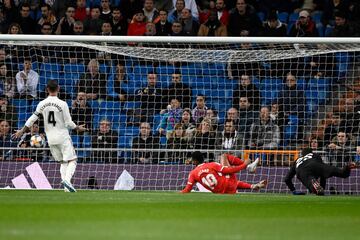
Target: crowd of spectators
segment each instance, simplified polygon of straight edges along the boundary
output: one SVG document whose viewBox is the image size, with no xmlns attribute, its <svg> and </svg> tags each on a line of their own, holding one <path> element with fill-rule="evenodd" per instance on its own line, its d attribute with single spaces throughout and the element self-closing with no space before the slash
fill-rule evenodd
<svg viewBox="0 0 360 240">
<path fill-rule="evenodd" d="M 350 37 L 359 35 L 360 20 L 359 16 L 360 8 L 359 2 L 355 0 L 293 0 L 288 2 L 264 0 L 236 0 L 232 1 L 218 0 L 170 0 L 166 1 L 144 0 L 47 0 L 39 1 L 5 0 L 0 5 L 0 33 L 19 34 L 97 35 L 162 36 L 288 36 L 304 37 L 323 36 Z"/>
<path fill-rule="evenodd" d="M 73 96 L 62 89 L 60 97 L 67 100 L 71 99 L 71 113 L 76 124 L 86 124 L 91 131 L 84 135 L 91 135 L 91 148 L 117 148 L 119 140 L 119 124 L 105 118 L 94 124 L 94 109 L 91 103 L 104 101 L 135 102 L 140 103 L 127 111 L 126 127 L 138 128 L 139 136 L 133 137 L 131 143 L 132 149 L 157 149 L 165 145 L 169 151 L 167 155 L 145 150 L 134 151 L 130 158 L 132 163 L 155 163 L 162 161 L 177 163 L 185 163 L 189 155 L 185 151 L 176 153 L 176 149 L 224 150 L 229 151 L 244 149 L 278 149 L 284 146 L 297 147 L 308 142 L 319 150 L 324 150 L 337 157 L 327 159 L 332 165 L 339 165 L 350 160 L 352 151 L 360 144 L 355 140 L 359 133 L 359 97 L 345 98 L 343 108 L 328 116 L 322 134 L 312 134 L 308 141 L 305 135 L 307 103 L 304 90 L 299 86 L 297 76 L 332 77 L 335 60 L 333 54 L 314 56 L 303 67 L 295 66 L 296 72 L 292 70 L 292 63 L 269 62 L 272 76 L 282 76 L 284 85 L 275 101 L 265 104 L 258 88 L 252 78 L 261 75 L 262 68 L 255 62 L 230 65 L 227 78 L 238 82 L 232 93 L 231 105 L 226 110 L 226 116 L 220 118 L 218 110 L 212 106 L 211 97 L 197 92 L 184 81 L 180 68 L 169 74 L 171 84 L 165 87 L 161 86 L 157 71 L 149 71 L 146 76 L 147 85 L 138 87 L 133 94 L 124 90 L 130 81 L 123 61 L 111 62 L 115 69 L 114 74 L 101 70 L 100 60 L 90 54 L 81 56 L 86 68 L 79 73 Z M 0 4 L 0 29 L 1 33 L 18 34 L 97 35 L 196 36 L 291 36 L 298 37 L 321 36 L 325 33 L 324 27 L 329 27 L 328 36 L 343 37 L 358 36 L 360 31 L 359 2 L 350 0 L 306 1 L 296 0 L 287 2 L 262 0 L 210 1 L 181 0 L 163 1 L 147 0 L 143 1 L 131 0 L 113 1 L 109 0 L 45 1 L 9 1 Z M 19 143 L 12 143 L 9 133 L 18 126 L 18 112 L 22 111 L 11 105 L 11 98 L 35 102 L 47 96 L 40 84 L 40 74 L 34 64 L 40 60 L 27 58 L 27 52 L 21 48 L 12 49 L 20 58 L 11 57 L 2 47 L 0 53 L 0 130 L 2 147 L 20 146 L 25 148 L 29 146 L 29 135 Z M 118 162 L 118 152 L 94 151 L 90 157 L 95 162 Z M 52 52 L 44 48 L 41 53 L 40 63 L 45 64 L 51 62 Z M 68 63 L 78 63 L 77 50 L 67 52 Z M 296 137 L 288 137 L 287 133 L 293 119 L 296 123 Z M 18 152 L 18 157 L 35 159 L 33 152 Z M 1 159 L 11 159 L 13 153 L 2 150 Z M 39 129 L 34 129 L 30 134 L 42 134 Z M 209 151 L 207 158 L 212 159 L 214 154 Z M 113 83 L 110 91 L 108 84 L 111 78 Z M 245 44 L 241 48 L 245 49 L 250 47 Z M 101 61 L 106 63 L 106 56 Z M 114 110 L 113 115 L 120 114 Z"/>
</svg>

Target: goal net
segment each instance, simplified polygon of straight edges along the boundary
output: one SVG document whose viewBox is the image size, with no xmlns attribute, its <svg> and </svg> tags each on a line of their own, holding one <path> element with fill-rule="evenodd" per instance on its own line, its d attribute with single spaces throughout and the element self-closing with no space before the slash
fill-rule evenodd
<svg viewBox="0 0 360 240">
<path fill-rule="evenodd" d="M 270 186 L 261 191 L 278 193 L 289 191 L 283 181 L 290 164 L 304 147 L 311 147 L 322 155 L 324 162 L 341 167 L 352 161 L 360 161 L 355 149 L 359 146 L 360 87 L 359 40 L 351 39 L 327 39 L 203 38 L 166 38 L 160 39 L 149 37 L 85 37 L 50 36 L 46 41 L 35 36 L 5 37 L 0 38 L 1 139 L 0 188 L 59 189 L 60 185 L 59 164 L 54 161 L 49 151 L 41 119 L 20 141 L 14 141 L 9 137 L 13 131 L 23 126 L 26 120 L 34 111 L 38 103 L 47 96 L 45 89 L 48 80 L 53 79 L 57 80 L 61 88 L 59 97 L 68 103 L 75 124 L 85 124 L 89 130 L 82 134 L 75 132 L 71 133 L 73 143 L 77 150 L 78 164 L 73 180 L 76 188 L 89 189 L 181 190 L 186 183 L 188 174 L 193 167 L 189 161 L 192 152 L 197 150 L 203 153 L 207 161 L 218 161 L 221 153 L 230 153 L 245 158 L 262 158 L 255 174 L 241 172 L 238 176 L 240 180 L 254 183 L 267 178 Z M 326 190 L 332 193 L 360 193 L 360 171 L 354 170 L 349 179 L 329 179 Z M 297 188 L 301 189 L 300 184 L 296 182 Z"/>
</svg>

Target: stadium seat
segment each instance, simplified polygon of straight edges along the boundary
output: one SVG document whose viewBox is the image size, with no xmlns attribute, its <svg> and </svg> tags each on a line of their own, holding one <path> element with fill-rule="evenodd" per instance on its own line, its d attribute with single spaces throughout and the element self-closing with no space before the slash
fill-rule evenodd
<svg viewBox="0 0 360 240">
<path fill-rule="evenodd" d="M 133 66 L 133 73 L 136 74 L 146 75 L 150 72 L 155 72 L 156 70 L 157 69 L 152 66 L 148 65 L 137 65 Z"/>
<path fill-rule="evenodd" d="M 80 74 L 85 73 L 85 65 L 81 64 L 65 64 L 64 67 L 64 73 L 71 73 Z"/>
<path fill-rule="evenodd" d="M 175 73 L 175 67 L 171 65 L 160 65 L 157 69 L 157 71 L 156 72 L 161 75 L 167 74 L 165 75 L 170 75 L 174 73 Z"/>
<path fill-rule="evenodd" d="M 40 72 L 60 72 L 61 70 L 61 66 L 59 64 L 55 63 L 42 63 L 40 67 Z"/>
<path fill-rule="evenodd" d="M 322 23 L 316 23 L 316 27 L 319 35 L 319 37 L 324 37 L 324 30 L 325 32 L 324 27 Z"/>
<path fill-rule="evenodd" d="M 312 17 L 312 19 L 316 24 L 321 23 L 322 23 L 321 20 L 322 20 L 323 12 L 321 11 L 317 11 L 313 13 L 311 17 Z"/>
<path fill-rule="evenodd" d="M 281 12 L 277 14 L 279 21 L 283 23 L 287 23 L 288 21 L 289 14 L 286 12 Z"/>
<path fill-rule="evenodd" d="M 330 25 L 327 25 L 325 29 L 324 36 L 327 37 L 331 36 L 331 35 L 333 31 L 334 27 Z"/>
<path fill-rule="evenodd" d="M 288 24 L 291 25 L 289 24 L 294 24 L 299 18 L 299 13 L 294 13 L 296 12 L 292 13 L 289 15 L 289 19 Z"/>
<path fill-rule="evenodd" d="M 265 13 L 261 12 L 257 12 L 257 15 L 261 22 L 264 22 L 265 20 Z"/>
<path fill-rule="evenodd" d="M 16 106 L 17 111 L 20 112 L 25 112 L 32 111 L 28 108 L 32 105 L 30 105 L 30 101 L 25 99 L 13 99 L 8 103 L 14 106 L 15 108 Z"/>
<path fill-rule="evenodd" d="M 298 128 L 299 120 L 297 116 L 295 115 L 289 115 L 288 120 L 288 122 L 286 126 L 285 125 L 284 136 L 284 142 L 285 146 L 288 145 L 290 141 L 298 139 L 297 138 Z"/>
<path fill-rule="evenodd" d="M 135 136 L 139 135 L 139 127 L 132 127 L 126 126 L 124 127 L 120 127 L 119 130 L 119 135 L 124 136 Z"/>
<path fill-rule="evenodd" d="M 128 136 L 124 136 L 120 135 L 118 139 L 118 148 L 131 148 L 132 146 L 132 138 L 134 137 Z"/>
<path fill-rule="evenodd" d="M 307 86 L 307 82 L 305 78 L 298 78 L 296 83 L 297 87 L 297 89 L 302 90 L 306 90 Z"/>
</svg>

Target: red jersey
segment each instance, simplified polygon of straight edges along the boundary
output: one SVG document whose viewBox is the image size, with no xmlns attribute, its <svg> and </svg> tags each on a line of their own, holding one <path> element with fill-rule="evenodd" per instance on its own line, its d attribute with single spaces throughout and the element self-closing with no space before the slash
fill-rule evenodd
<svg viewBox="0 0 360 240">
<path fill-rule="evenodd" d="M 181 191 L 184 193 L 190 192 L 194 184 L 198 182 L 207 189 L 214 193 L 231 193 L 234 191 L 232 190 L 229 192 L 229 185 L 236 185 L 236 178 L 234 174 L 247 167 L 244 163 L 238 166 L 231 166 L 227 167 L 215 162 L 211 163 L 204 163 L 199 165 L 194 169 L 190 172 L 187 184 L 185 188 Z M 236 186 L 235 189 L 236 192 Z"/>
</svg>

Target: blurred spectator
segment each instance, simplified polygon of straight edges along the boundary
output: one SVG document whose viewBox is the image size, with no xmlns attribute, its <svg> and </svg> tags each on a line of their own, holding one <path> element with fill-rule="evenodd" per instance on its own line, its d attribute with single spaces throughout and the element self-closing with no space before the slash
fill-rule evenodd
<svg viewBox="0 0 360 240">
<path fill-rule="evenodd" d="M 139 136 L 133 138 L 132 143 L 132 149 L 134 150 L 132 153 L 132 162 L 135 163 L 143 163 L 141 164 L 150 163 L 155 163 L 159 162 L 158 156 L 159 156 L 158 152 L 152 151 L 149 149 L 159 149 L 159 138 L 152 135 L 151 130 L 150 124 L 147 122 L 142 122 L 140 125 L 140 131 Z M 147 149 L 149 150 L 135 151 L 138 149 Z"/>
<path fill-rule="evenodd" d="M 14 148 L 17 146 L 16 143 L 11 140 L 11 137 L 10 126 L 9 122 L 5 120 L 1 120 L 0 123 L 0 147 L 3 148 L 7 148 L 11 147 Z M 14 150 L 10 150 L 4 149 L 6 150 L 0 150 L 0 161 L 3 160 L 11 160 L 12 158 L 12 154 Z"/>
<path fill-rule="evenodd" d="M 165 10 L 160 10 L 159 13 L 159 20 L 156 24 L 156 35 L 159 36 L 169 36 L 171 33 L 171 27 L 172 27 L 171 23 L 167 20 L 168 14 L 169 13 Z"/>
<path fill-rule="evenodd" d="M 335 26 L 330 35 L 332 37 L 356 37 L 360 34 L 356 33 L 355 27 L 352 23 L 348 21 L 348 18 L 345 13 L 339 11 L 335 13 Z"/>
<path fill-rule="evenodd" d="M 74 35 L 83 35 L 84 33 L 84 26 L 82 22 L 81 21 L 77 21 L 74 23 L 73 30 Z"/>
<path fill-rule="evenodd" d="M 15 94 L 15 79 L 11 73 L 11 71 L 8 71 L 6 64 L 2 63 L 1 65 L 0 63 L 0 84 L 4 87 L 0 88 L 3 89 L 3 93 L 6 97 L 11 98 L 13 98 Z"/>
<path fill-rule="evenodd" d="M 215 11 L 211 11 L 208 19 L 205 23 L 201 24 L 198 32 L 198 36 L 227 36 L 227 29 L 225 25 L 219 21 L 217 17 L 217 13 Z"/>
<path fill-rule="evenodd" d="M 3 13 L 8 22 L 11 23 L 15 21 L 17 16 L 17 8 L 15 4 L 14 0 L 5 0 L 3 1 L 2 1 L 1 5 Z"/>
<path fill-rule="evenodd" d="M 311 19 L 309 12 L 306 10 L 302 10 L 299 14 L 299 18 L 296 22 L 291 28 L 289 35 L 289 36 L 294 37 L 316 37 L 319 35 L 316 26 L 315 22 Z"/>
<path fill-rule="evenodd" d="M 174 9 L 173 1 L 171 0 L 154 0 L 154 7 L 159 10 L 162 9 L 168 12 L 169 12 Z"/>
<path fill-rule="evenodd" d="M 18 115 L 14 106 L 10 105 L 6 97 L 4 96 L 0 96 L 0 120 L 7 120 L 11 127 L 17 127 Z"/>
<path fill-rule="evenodd" d="M 55 16 L 56 16 L 59 18 L 65 15 L 67 10 L 67 7 L 71 6 L 74 7 L 76 6 L 76 0 L 45 0 L 44 2 L 50 5 L 53 12 Z"/>
<path fill-rule="evenodd" d="M 111 36 L 112 34 L 112 28 L 110 23 L 108 22 L 103 22 L 101 29 L 101 31 L 100 35 L 105 36 Z"/>
<path fill-rule="evenodd" d="M 120 3 L 119 10 L 120 8 L 123 15 L 127 20 L 130 23 L 132 21 L 133 17 L 139 10 L 143 8 L 143 1 L 133 0 L 121 0 Z"/>
<path fill-rule="evenodd" d="M 305 76 L 308 75 L 311 77 L 317 78 L 322 77 L 332 77 L 335 75 L 336 71 L 336 62 L 335 57 L 333 53 L 329 53 L 331 54 L 324 54 L 311 56 L 307 58 L 307 62 L 304 68 L 308 71 L 305 71 Z M 327 47 L 324 45 L 319 44 L 317 47 L 320 49 L 324 49 Z"/>
<path fill-rule="evenodd" d="M 255 111 L 252 105 L 249 101 L 247 97 L 240 97 L 239 106 L 238 116 L 239 119 L 238 123 L 234 123 L 237 130 L 243 137 L 247 137 L 249 133 L 252 122 L 253 124 L 258 118 L 259 113 L 258 115 L 259 110 Z"/>
<path fill-rule="evenodd" d="M 199 28 L 199 26 L 198 22 L 194 20 L 189 9 L 185 8 L 181 11 L 181 20 L 183 27 L 183 32 L 185 35 L 186 36 L 196 36 L 198 32 Z"/>
<path fill-rule="evenodd" d="M 8 34 L 23 34 L 22 30 L 19 24 L 17 23 L 13 23 L 9 25 Z"/>
<path fill-rule="evenodd" d="M 189 147 L 188 139 L 186 136 L 185 131 L 181 123 L 177 123 L 174 127 L 174 131 L 171 134 L 167 141 L 167 149 L 172 150 L 168 152 L 167 158 L 169 162 L 174 163 L 181 163 L 181 164 L 185 163 L 186 159 L 187 159 L 189 154 L 187 152 L 175 151 L 177 150 L 181 150 L 188 149 Z"/>
<path fill-rule="evenodd" d="M 87 98 L 91 100 L 100 99 L 106 99 L 106 83 L 107 79 L 106 74 L 102 73 L 99 72 L 99 62 L 95 59 L 91 59 L 88 64 L 87 67 L 87 72 L 81 75 L 80 79 L 77 86 L 77 93 L 81 92 L 85 92 L 87 96 Z"/>
<path fill-rule="evenodd" d="M 119 8 L 114 8 L 112 12 L 112 17 L 110 21 L 110 23 L 112 27 L 112 31 L 113 35 L 120 35 L 122 36 L 127 35 L 128 24 L 127 20 L 122 14 Z"/>
<path fill-rule="evenodd" d="M 182 116 L 181 121 L 182 126 L 185 133 L 185 137 L 187 138 L 189 142 L 193 139 L 194 134 L 196 130 L 196 127 L 194 123 L 193 122 L 191 113 L 191 109 L 187 108 L 185 108 L 184 107 Z"/>
<path fill-rule="evenodd" d="M 144 36 L 155 36 L 156 34 L 156 29 L 155 24 L 151 22 L 147 22 L 146 24 Z"/>
<path fill-rule="evenodd" d="M 171 101 L 166 112 L 167 113 L 164 113 L 162 117 L 159 125 L 157 129 L 158 133 L 159 131 L 160 136 L 165 136 L 168 140 L 171 136 L 173 131 L 176 124 L 181 122 L 182 114 L 181 102 L 177 99 L 175 98 L 171 100 Z"/>
<path fill-rule="evenodd" d="M 329 154 L 329 160 L 331 165 L 339 167 L 344 166 L 348 163 L 352 161 L 353 161 L 353 154 L 351 153 L 355 148 L 354 143 L 352 140 L 350 135 L 346 134 L 343 130 L 339 130 L 336 137 L 333 138 L 331 142 L 327 147 Z"/>
<path fill-rule="evenodd" d="M 112 130 L 111 129 L 111 122 L 106 119 L 102 119 L 99 124 L 99 129 L 92 136 L 92 148 L 101 148 L 101 150 L 94 150 L 92 153 L 92 157 L 94 162 L 117 163 L 117 151 L 110 151 L 106 149 L 111 148 L 115 149 L 117 148 L 118 138 L 118 133 Z"/>
<path fill-rule="evenodd" d="M 202 119 L 206 116 L 206 112 L 208 109 L 208 108 L 205 103 L 205 96 L 201 94 L 200 94 L 196 96 L 196 106 L 193 108 L 192 113 L 192 117 L 194 121 L 196 124 L 202 121 Z"/>
<path fill-rule="evenodd" d="M 250 138 L 248 144 L 249 148 L 262 149 L 277 149 L 280 143 L 280 132 L 279 127 L 272 122 L 270 118 L 270 111 L 268 107 L 262 107 L 260 111 L 260 119 L 255 122 L 251 125 L 250 132 Z"/>
<path fill-rule="evenodd" d="M 176 3 L 174 4 L 175 8 L 173 11 L 168 14 L 168 21 L 172 24 L 176 21 L 180 21 L 181 19 L 182 10 L 185 8 L 185 1 L 183 0 L 176 0 Z"/>
<path fill-rule="evenodd" d="M 229 151 L 231 154 L 233 150 L 238 150 L 242 149 L 243 135 L 239 134 L 235 127 L 234 122 L 230 120 L 226 120 L 224 125 L 224 129 L 217 137 L 217 141 L 216 145 L 218 149 Z"/>
<path fill-rule="evenodd" d="M 347 98 L 345 101 L 344 109 L 345 111 L 340 114 L 341 119 L 340 128 L 345 130 L 346 133 L 351 134 L 359 134 L 360 124 L 360 112 L 359 110 L 355 108 L 355 102 L 353 98 Z"/>
<path fill-rule="evenodd" d="M 87 97 L 85 92 L 78 92 L 75 100 L 72 101 L 71 112 L 72 119 L 76 125 L 85 125 L 87 129 L 92 129 L 92 125 L 93 117 L 92 109 L 87 101 Z"/>
<path fill-rule="evenodd" d="M 211 122 L 209 119 L 204 119 L 197 130 L 193 139 L 193 149 L 200 150 L 205 150 L 201 152 L 208 154 L 207 155 L 207 159 L 213 159 L 214 153 L 208 150 L 214 150 L 215 148 L 215 144 L 216 136 L 212 129 Z"/>
<path fill-rule="evenodd" d="M 207 4 L 203 6 L 199 6 L 199 23 L 201 24 L 205 23 L 208 19 L 211 11 L 216 11 L 215 0 L 210 0 Z"/>
<path fill-rule="evenodd" d="M 171 30 L 173 31 L 170 34 L 170 36 L 184 36 L 183 30 L 183 26 L 182 26 L 181 22 L 177 21 L 174 21 L 172 24 Z"/>
<path fill-rule="evenodd" d="M 41 6 L 41 10 L 42 16 L 39 20 L 37 24 L 38 24 L 38 26 L 39 32 L 40 32 L 42 25 L 46 22 L 51 24 L 52 28 L 52 29 L 54 32 L 56 28 L 57 29 L 58 22 L 56 17 L 52 11 L 50 6 L 49 4 L 45 4 Z"/>
<path fill-rule="evenodd" d="M 0 33 L 4 34 L 8 32 L 9 25 L 11 22 L 7 19 L 5 14 L 4 13 L 3 8 L 0 7 Z"/>
<path fill-rule="evenodd" d="M 324 145 L 329 145 L 333 138 L 336 137 L 337 134 L 340 129 L 340 125 L 341 121 L 340 115 L 336 113 L 329 113 L 327 117 L 327 123 L 324 132 L 324 137 L 323 139 Z"/>
<path fill-rule="evenodd" d="M 20 10 L 20 14 L 16 21 L 20 26 L 23 31 L 24 34 L 35 34 L 36 32 L 36 28 L 37 24 L 34 19 L 33 20 L 30 16 L 30 5 L 26 3 L 25 3 L 21 5 Z"/>
<path fill-rule="evenodd" d="M 86 5 L 86 0 L 77 0 L 76 3 L 75 15 L 74 16 L 75 20 L 79 21 L 83 21 L 87 18 Z"/>
<path fill-rule="evenodd" d="M 280 111 L 280 107 L 278 103 L 276 102 L 275 102 L 271 104 L 270 117 L 273 123 L 277 125 L 279 127 L 280 133 L 280 138 L 283 139 L 284 139 L 284 128 L 287 123 L 288 119 L 285 115 L 283 111 Z"/>
<path fill-rule="evenodd" d="M 236 4 L 236 8 L 231 11 L 229 17 L 228 32 L 229 36 L 261 36 L 262 30 L 262 24 L 256 13 L 255 9 L 250 5 L 246 4 L 245 0 L 237 0 Z"/>
<path fill-rule="evenodd" d="M 234 107 L 227 109 L 226 120 L 231 120 L 234 124 L 234 126 L 237 130 L 240 123 L 239 112 L 236 107 L 235 109 Z"/>
<path fill-rule="evenodd" d="M 143 11 L 146 18 L 147 22 L 151 22 L 155 24 L 159 21 L 159 12 L 154 6 L 154 0 L 145 0 L 144 3 Z"/>
<path fill-rule="evenodd" d="M 65 16 L 60 19 L 58 26 L 55 33 L 58 35 L 73 35 L 74 31 L 73 32 L 75 20 L 75 8 L 71 6 L 69 7 L 67 7 L 66 11 Z"/>
<path fill-rule="evenodd" d="M 217 0 L 216 3 L 217 16 L 219 21 L 226 26 L 228 25 L 229 21 L 229 12 L 226 8 L 226 5 L 224 0 Z"/>
<path fill-rule="evenodd" d="M 281 91 L 279 95 L 278 102 L 280 109 L 279 111 L 283 111 L 285 115 L 286 116 L 290 115 L 294 115 L 298 116 L 299 120 L 303 120 L 304 116 L 305 106 L 305 94 L 303 90 L 297 88 L 297 81 L 295 77 L 293 74 L 289 72 L 286 77 L 286 83 L 283 90 Z"/>
<path fill-rule="evenodd" d="M 199 18 L 198 8 L 195 0 L 184 0 L 184 4 L 185 6 L 183 7 L 189 9 L 191 13 L 195 20 L 198 20 Z M 177 1 L 178 0 L 173 0 L 174 7 L 175 5 L 176 7 Z"/>
<path fill-rule="evenodd" d="M 111 20 L 112 14 L 110 4 L 110 0 L 101 0 L 101 10 L 100 19 L 101 19 L 105 22 L 109 22 Z"/>
<path fill-rule="evenodd" d="M 267 20 L 263 25 L 264 29 L 264 33 L 263 36 L 270 37 L 285 37 L 287 34 L 287 24 L 283 23 L 278 20 L 277 13 L 275 12 L 271 12 L 268 16 Z"/>
<path fill-rule="evenodd" d="M 128 30 L 127 35 L 130 36 L 143 36 L 146 31 L 146 19 L 144 15 L 143 10 L 134 11 L 137 13 L 135 13 L 131 22 L 128 26 Z"/>
<path fill-rule="evenodd" d="M 203 119 L 209 119 L 211 122 L 212 127 L 215 132 L 218 128 L 219 122 L 219 118 L 217 110 L 210 108 L 208 109 L 207 109 L 205 118 Z"/>
<path fill-rule="evenodd" d="M 147 86 L 143 88 L 138 90 L 134 96 L 128 96 L 128 100 L 131 101 L 133 100 L 141 102 L 140 109 L 128 110 L 128 114 L 132 119 L 127 121 L 130 124 L 136 125 L 140 122 L 144 122 L 148 121 L 151 122 L 153 115 L 159 113 L 161 109 L 162 105 L 162 89 L 157 86 L 157 74 L 151 72 L 147 74 Z"/>
<path fill-rule="evenodd" d="M 191 100 L 192 93 L 190 87 L 186 84 L 182 82 L 182 76 L 180 72 L 178 71 L 174 71 L 176 72 L 172 74 L 172 81 L 168 88 L 163 90 L 163 98 L 167 98 L 166 103 L 167 104 L 169 103 L 171 99 L 175 98 L 179 100 L 182 104 L 183 109 L 184 108 L 190 108 L 192 103 Z"/>
<path fill-rule="evenodd" d="M 259 110 L 260 106 L 260 99 L 261 101 L 259 89 L 251 82 L 251 79 L 249 75 L 243 74 L 240 79 L 240 84 L 235 89 L 233 93 L 233 107 L 238 108 L 239 105 L 239 101 L 241 97 L 247 97 L 252 106 L 253 106 L 254 110 Z"/>
<path fill-rule="evenodd" d="M 101 30 L 101 28 L 103 21 L 100 17 L 101 12 L 99 7 L 94 7 L 91 9 L 90 16 L 90 17 L 86 19 L 83 23 L 84 23 L 84 32 L 89 35 L 94 35 L 98 34 Z"/>
<path fill-rule="evenodd" d="M 128 82 L 127 76 L 125 70 L 124 62 L 120 61 L 116 64 L 116 72 L 114 76 L 114 91 L 117 95 L 118 96 L 114 97 L 114 100 L 125 101 L 127 100 L 127 92 L 124 90 L 122 85 Z"/>
<path fill-rule="evenodd" d="M 52 28 L 51 24 L 46 22 L 41 26 L 41 34 L 46 35 L 51 35 L 53 31 Z"/>
<path fill-rule="evenodd" d="M 32 69 L 32 64 L 30 59 L 26 58 L 24 61 L 23 66 L 24 64 L 24 70 L 21 71 L 16 74 L 16 78 L 17 90 L 20 98 L 36 98 L 37 96 L 37 89 L 39 81 L 39 77 L 38 73 L 33 70 Z"/>
<path fill-rule="evenodd" d="M 322 20 L 325 26 L 328 24 L 332 24 L 333 21 L 335 16 L 335 13 L 339 11 L 344 12 L 347 16 L 349 13 L 349 6 L 350 8 L 349 1 L 347 0 L 327 0 L 329 1 L 325 1 L 324 11 L 323 15 Z"/>
</svg>

